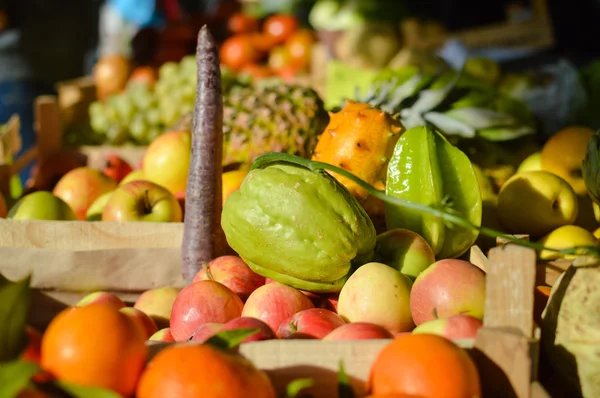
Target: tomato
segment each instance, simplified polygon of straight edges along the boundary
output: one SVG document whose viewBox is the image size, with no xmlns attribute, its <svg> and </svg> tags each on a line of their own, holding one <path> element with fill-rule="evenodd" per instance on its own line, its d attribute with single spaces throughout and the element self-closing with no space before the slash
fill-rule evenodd
<svg viewBox="0 0 600 398">
<path fill-rule="evenodd" d="M 271 51 L 269 55 L 268 64 L 271 69 L 276 72 L 290 66 L 291 59 L 287 47 L 283 46 L 278 46 Z"/>
<path fill-rule="evenodd" d="M 239 72 L 242 73 L 248 74 L 254 78 L 259 79 L 273 76 L 273 72 L 268 66 L 256 64 L 248 64 L 243 67 Z"/>
<path fill-rule="evenodd" d="M 258 20 L 252 17 L 240 12 L 234 14 L 229 18 L 228 23 L 228 28 L 230 32 L 234 34 L 249 33 L 258 31 L 259 25 Z"/>
<path fill-rule="evenodd" d="M 157 74 L 155 69 L 151 67 L 147 66 L 141 66 L 134 69 L 129 78 L 128 84 L 135 83 L 145 84 L 151 87 L 156 83 L 157 78 Z"/>
<path fill-rule="evenodd" d="M 263 33 L 256 32 L 252 34 L 251 38 L 254 46 L 258 50 L 267 53 L 273 49 L 277 44 L 275 39 Z"/>
<path fill-rule="evenodd" d="M 285 46 L 287 47 L 290 58 L 290 64 L 299 69 L 305 69 L 310 65 L 312 49 L 314 38 L 311 32 L 306 30 L 302 30 L 295 33 L 286 41 Z"/>
<path fill-rule="evenodd" d="M 245 65 L 255 62 L 261 57 L 261 53 L 254 47 L 251 37 L 248 35 L 234 35 L 226 40 L 222 45 L 220 51 L 220 59 L 221 63 L 230 68 L 236 70 L 238 70 Z"/>
<path fill-rule="evenodd" d="M 292 83 L 299 73 L 298 69 L 292 66 L 289 65 L 282 68 L 277 71 L 277 76 L 283 80 L 283 81 L 288 83 Z"/>
<path fill-rule="evenodd" d="M 282 44 L 294 33 L 298 30 L 298 24 L 297 19 L 290 15 L 281 14 L 277 14 L 270 17 L 264 22 L 263 29 L 264 32 L 275 40 L 277 44 Z"/>
</svg>

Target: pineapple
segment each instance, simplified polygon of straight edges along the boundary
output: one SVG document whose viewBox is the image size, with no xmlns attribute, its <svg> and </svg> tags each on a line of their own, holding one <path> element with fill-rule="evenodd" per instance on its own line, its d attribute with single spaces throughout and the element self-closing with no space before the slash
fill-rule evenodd
<svg viewBox="0 0 600 398">
<path fill-rule="evenodd" d="M 392 155 L 395 145 L 404 129 L 401 123 L 385 112 L 374 108 L 367 104 L 348 101 L 345 107 L 337 113 L 330 113 L 330 119 L 329 123 L 319 138 L 312 159 L 337 166 L 352 173 L 379 190 L 385 189 L 388 162 Z M 363 206 L 378 227 L 384 215 L 384 206 L 381 201 L 369 196 L 367 191 L 354 182 L 336 173 L 331 173 Z"/>
<path fill-rule="evenodd" d="M 394 115 L 400 120 L 406 128 L 431 124 L 446 135 L 469 139 L 481 138 L 487 141 L 498 142 L 507 141 L 534 134 L 536 130 L 536 120 L 527 106 L 522 102 L 502 94 L 489 82 L 473 76 L 464 71 L 458 72 L 446 68 L 435 74 L 422 73 L 415 67 L 407 67 L 382 73 L 365 94 L 357 93 L 354 100 L 370 104 Z"/>
<path fill-rule="evenodd" d="M 329 117 L 319 96 L 313 89 L 297 85 L 288 85 L 277 81 L 277 84 L 269 84 L 234 87 L 224 95 L 223 112 L 224 148 L 223 165 L 252 162 L 256 157 L 269 152 L 283 152 L 307 158 L 311 156 L 317 142 L 317 137 L 328 123 Z M 192 130 L 192 113 L 183 116 L 174 128 L 180 130 Z"/>
</svg>

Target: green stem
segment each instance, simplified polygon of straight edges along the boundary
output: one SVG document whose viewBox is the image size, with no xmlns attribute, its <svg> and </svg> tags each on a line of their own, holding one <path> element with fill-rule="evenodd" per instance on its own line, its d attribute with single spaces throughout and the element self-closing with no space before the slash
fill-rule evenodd
<svg viewBox="0 0 600 398">
<path fill-rule="evenodd" d="M 366 182 L 345 170 L 327 163 L 315 161 L 291 155 L 280 153 L 268 153 L 257 158 L 250 169 L 263 168 L 270 164 L 283 162 L 286 163 L 293 163 L 307 168 L 315 172 L 322 170 L 328 170 L 343 176 L 351 180 L 363 188 L 371 195 L 389 204 L 414 210 L 435 216 L 455 225 L 473 230 L 492 238 L 501 238 L 512 243 L 540 251 L 545 250 L 558 253 L 562 255 L 588 255 L 600 258 L 600 247 L 596 246 L 579 246 L 563 249 L 550 248 L 538 243 L 517 238 L 512 235 L 484 227 L 479 226 L 472 223 L 466 219 L 438 208 L 419 203 L 414 202 L 388 195 L 383 192 L 376 189 Z"/>
</svg>

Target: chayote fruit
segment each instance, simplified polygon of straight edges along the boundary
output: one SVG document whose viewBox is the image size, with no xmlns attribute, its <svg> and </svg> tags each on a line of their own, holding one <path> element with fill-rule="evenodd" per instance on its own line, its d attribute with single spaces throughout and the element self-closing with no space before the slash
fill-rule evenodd
<svg viewBox="0 0 600 398">
<path fill-rule="evenodd" d="M 364 210 L 346 189 L 325 171 L 312 171 L 300 165 L 284 162 L 264 164 L 250 171 L 239 189 L 230 195 L 224 206 L 221 223 L 229 245 L 249 266 L 254 272 L 284 284 L 303 290 L 314 292 L 339 292 L 354 268 L 370 261 L 374 254 L 376 235 L 374 226 Z"/>
<path fill-rule="evenodd" d="M 446 199 L 450 199 L 453 211 L 476 226 L 481 225 L 482 209 L 482 201 L 478 181 L 470 161 L 466 155 L 447 141 L 441 134 L 427 127 L 414 127 L 405 132 L 398 141 L 388 167 L 386 194 L 407 200 L 431 206 L 439 205 Z M 420 212 L 409 208 L 395 206 L 388 204 L 386 208 L 386 224 L 388 229 L 405 228 L 413 231 L 424 237 L 433 250 L 437 258 L 454 258 L 464 254 L 477 238 L 478 232 L 466 227 L 448 224 L 438 217 Z"/>
</svg>

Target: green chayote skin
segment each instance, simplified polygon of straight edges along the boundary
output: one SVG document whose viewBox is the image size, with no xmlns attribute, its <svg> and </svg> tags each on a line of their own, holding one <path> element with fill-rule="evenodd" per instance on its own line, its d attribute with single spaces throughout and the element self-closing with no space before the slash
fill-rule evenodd
<svg viewBox="0 0 600 398">
<path fill-rule="evenodd" d="M 374 254 L 376 239 L 375 228 L 365 211 L 345 188 L 324 171 L 312 171 L 302 166 L 289 163 L 273 163 L 250 171 L 242 183 L 241 188 L 230 195 L 224 206 L 221 223 L 229 244 L 254 272 L 279 282 L 302 290 L 314 292 L 339 292 L 354 268 L 370 261 Z"/>
<path fill-rule="evenodd" d="M 475 225 L 481 225 L 482 203 L 478 181 L 470 161 L 466 155 L 447 141 L 441 134 L 427 127 L 414 127 L 405 132 L 398 141 L 388 167 L 386 190 L 388 195 L 431 206 L 440 205 L 444 199 L 451 199 L 451 209 Z M 386 204 L 386 224 L 388 229 L 405 228 L 421 235 L 430 245 L 438 259 L 460 257 L 475 241 L 479 233 L 472 229 L 455 225 L 447 225 L 441 218 L 410 209 Z"/>
</svg>

